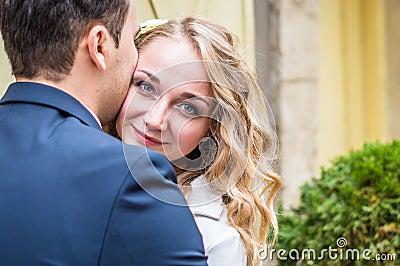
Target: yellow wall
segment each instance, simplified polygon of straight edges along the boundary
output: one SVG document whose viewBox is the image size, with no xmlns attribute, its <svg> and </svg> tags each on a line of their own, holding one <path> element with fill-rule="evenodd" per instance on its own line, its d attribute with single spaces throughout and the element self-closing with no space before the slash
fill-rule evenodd
<svg viewBox="0 0 400 266">
<path fill-rule="evenodd" d="M 11 68 L 10 66 L 3 47 L 3 42 L 0 36 L 0 97 L 2 97 L 9 83 L 13 82 L 15 80 L 14 79 L 11 74 Z"/>
<path fill-rule="evenodd" d="M 254 12 L 253 10 L 254 0 L 167 0 L 137 0 L 137 12 L 141 21 L 157 17 L 167 19 L 195 14 L 203 16 L 208 18 L 215 22 L 224 26 L 230 30 L 238 36 L 240 40 L 240 46 L 251 63 L 254 63 L 254 53 L 255 47 L 254 30 Z"/>
<path fill-rule="evenodd" d="M 341 154 L 352 148 L 359 148 L 366 141 L 380 140 L 384 141 L 387 137 L 386 112 L 386 73 L 385 48 L 384 1 L 378 0 L 320 0 L 320 62 L 319 107 L 318 158 L 320 164 L 324 164 L 334 156 Z"/>
</svg>

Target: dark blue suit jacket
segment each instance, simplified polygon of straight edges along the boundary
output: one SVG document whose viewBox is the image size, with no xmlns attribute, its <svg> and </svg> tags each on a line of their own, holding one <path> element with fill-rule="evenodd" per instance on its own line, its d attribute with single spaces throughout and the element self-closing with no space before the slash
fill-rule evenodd
<svg viewBox="0 0 400 266">
<path fill-rule="evenodd" d="M 162 155 L 140 147 L 124 146 L 120 141 L 104 133 L 88 110 L 72 97 L 58 89 L 37 83 L 18 82 L 11 85 L 0 103 L 0 265 L 206 265 L 201 236 L 188 208 L 165 202 L 155 197 L 174 199 L 176 204 L 184 204 L 185 200 L 177 185 L 170 181 L 176 178 L 171 166 Z"/>
</svg>

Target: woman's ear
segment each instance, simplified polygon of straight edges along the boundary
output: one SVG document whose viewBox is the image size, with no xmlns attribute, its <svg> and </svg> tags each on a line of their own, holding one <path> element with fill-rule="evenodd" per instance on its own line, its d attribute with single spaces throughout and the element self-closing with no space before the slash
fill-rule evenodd
<svg viewBox="0 0 400 266">
<path fill-rule="evenodd" d="M 99 70 L 104 71 L 106 68 L 106 57 L 108 56 L 110 45 L 114 45 L 112 39 L 108 31 L 104 26 L 100 25 L 96 25 L 90 29 L 88 36 L 88 43 L 89 55 L 93 62 Z"/>
</svg>

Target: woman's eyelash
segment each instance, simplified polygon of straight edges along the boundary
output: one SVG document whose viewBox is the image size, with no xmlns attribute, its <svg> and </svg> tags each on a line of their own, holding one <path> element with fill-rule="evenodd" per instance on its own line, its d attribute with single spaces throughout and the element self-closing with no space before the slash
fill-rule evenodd
<svg viewBox="0 0 400 266">
<path fill-rule="evenodd" d="M 140 81 L 135 84 L 135 85 L 140 88 L 141 88 L 142 91 L 147 92 L 149 93 L 154 91 L 153 85 L 152 87 L 149 83 L 148 83 L 144 81 Z"/>
<path fill-rule="evenodd" d="M 139 82 L 135 82 L 135 85 L 139 87 L 140 86 L 142 85 L 144 81 L 137 81 Z"/>
</svg>

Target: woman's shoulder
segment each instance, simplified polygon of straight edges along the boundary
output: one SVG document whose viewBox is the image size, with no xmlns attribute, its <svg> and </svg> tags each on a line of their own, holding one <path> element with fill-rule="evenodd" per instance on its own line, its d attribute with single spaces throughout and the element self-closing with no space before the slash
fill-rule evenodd
<svg viewBox="0 0 400 266">
<path fill-rule="evenodd" d="M 215 246 L 223 244 L 224 242 L 231 243 L 235 242 L 238 246 L 241 242 L 240 235 L 236 229 L 229 224 L 226 217 L 227 211 L 224 207 L 219 218 L 212 213 L 207 214 L 203 211 L 201 212 L 197 212 L 191 208 L 193 214 L 196 222 L 203 237 L 203 241 L 206 249 L 209 249 Z"/>
<path fill-rule="evenodd" d="M 202 217 L 210 219 L 210 223 L 218 222 L 222 217 L 223 212 L 226 208 L 222 202 L 221 195 L 217 194 L 216 192 L 212 191 L 204 176 L 200 176 L 191 182 L 191 190 L 188 194 L 187 200 L 190 208 L 194 216 Z"/>
<path fill-rule="evenodd" d="M 231 265 L 245 265 L 246 260 L 245 249 L 239 233 L 236 229 L 229 224 L 227 218 L 227 207 L 223 204 L 221 196 L 211 190 L 211 189 L 205 181 L 205 177 L 201 176 L 192 182 L 192 190 L 188 196 L 188 200 L 189 206 L 194 216 L 196 222 L 202 235 L 206 254 L 209 258 L 208 265 L 220 265 L 220 262 L 224 264 L 227 257 L 233 257 L 231 262 L 236 262 Z"/>
</svg>

